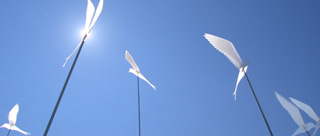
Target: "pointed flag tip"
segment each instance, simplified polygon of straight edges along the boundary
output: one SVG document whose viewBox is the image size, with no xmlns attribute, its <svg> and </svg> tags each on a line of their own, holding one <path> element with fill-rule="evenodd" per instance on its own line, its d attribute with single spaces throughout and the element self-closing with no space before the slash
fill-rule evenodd
<svg viewBox="0 0 320 136">
<path fill-rule="evenodd" d="M 203 36 L 207 39 L 209 38 L 207 37 L 211 34 L 206 33 L 205 32 Z"/>
</svg>

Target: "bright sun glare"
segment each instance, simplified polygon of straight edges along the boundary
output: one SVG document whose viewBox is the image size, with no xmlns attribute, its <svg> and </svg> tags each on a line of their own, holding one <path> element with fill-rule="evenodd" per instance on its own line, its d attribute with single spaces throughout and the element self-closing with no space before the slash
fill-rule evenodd
<svg viewBox="0 0 320 136">
<path fill-rule="evenodd" d="M 85 30 L 83 30 L 85 29 L 81 30 L 80 35 L 82 38 L 83 38 L 85 34 Z M 87 38 L 91 37 L 92 34 L 90 32 L 87 36 Z"/>
</svg>

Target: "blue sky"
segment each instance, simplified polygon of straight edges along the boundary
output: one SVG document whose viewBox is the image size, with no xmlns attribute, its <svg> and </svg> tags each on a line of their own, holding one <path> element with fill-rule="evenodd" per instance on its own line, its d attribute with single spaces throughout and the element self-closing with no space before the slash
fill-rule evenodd
<svg viewBox="0 0 320 136">
<path fill-rule="evenodd" d="M 268 136 L 269 134 L 246 81 L 240 82 L 236 102 L 232 99 L 238 71 L 226 57 L 211 46 L 203 36 L 204 32 L 216 35 L 232 41 L 243 60 L 249 60 L 248 75 L 256 92 L 274 135 L 291 135 L 298 127 L 275 97 L 274 90 L 287 98 L 292 97 L 312 106 L 316 113 L 320 114 L 319 93 L 319 82 L 320 34 L 319 1 L 273 1 L 199 0 L 195 1 L 171 0 L 152 1 L 142 0 L 135 1 L 115 0 L 105 0 L 103 10 L 92 32 L 92 36 L 86 40 L 48 135 L 97 135 L 134 136 L 138 135 L 137 92 L 136 77 L 128 71 L 131 66 L 125 59 L 125 51 L 128 50 L 135 60 L 144 76 L 158 88 L 155 92 L 146 82 L 140 82 L 141 118 L 142 136 L 149 136 L 208 136 L 215 135 L 232 136 L 236 135 L 251 136 Z M 16 126 L 34 135 L 43 135 L 48 122 L 74 58 L 74 55 L 64 69 L 62 66 L 65 59 L 81 40 L 80 31 L 84 26 L 87 0 L 57 0 L 53 1 L 45 0 L 18 1 L 4 0 L 0 9 L 2 14 L 0 39 L 0 89 L 1 93 L 0 106 L 0 123 L 8 123 L 7 114 L 16 103 L 21 105 Z M 314 122 L 309 116 L 301 112 L 305 122 Z M 8 130 L 1 127 L 0 135 L 6 135 Z M 11 132 L 12 135 L 23 136 L 17 132 Z M 99 0 L 92 0 L 96 7 Z"/>
</svg>

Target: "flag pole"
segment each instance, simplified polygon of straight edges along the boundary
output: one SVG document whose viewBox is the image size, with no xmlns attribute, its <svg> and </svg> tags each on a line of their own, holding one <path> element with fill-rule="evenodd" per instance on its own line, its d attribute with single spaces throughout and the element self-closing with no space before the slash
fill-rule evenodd
<svg viewBox="0 0 320 136">
<path fill-rule="evenodd" d="M 139 136 L 141 136 L 141 132 L 140 121 L 140 99 L 139 86 L 139 78 L 137 75 L 137 79 L 138 93 L 138 113 L 139 127 Z"/>
<path fill-rule="evenodd" d="M 305 130 L 308 135 L 309 136 L 310 136 L 310 135 L 307 129 L 304 127 Z"/>
<path fill-rule="evenodd" d="M 59 97 L 55 106 L 54 110 L 48 123 L 46 129 L 44 133 L 44 136 L 47 136 L 47 134 L 49 130 L 54 117 L 59 105 L 65 90 L 67 86 L 69 80 L 72 73 L 77 60 L 83 46 L 85 40 L 87 36 L 87 33 L 82 40 L 81 43 L 80 47 L 77 53 L 71 68 L 68 75 L 66 80 L 62 89 Z"/>
<path fill-rule="evenodd" d="M 262 115 L 266 125 L 267 125 L 267 127 L 271 136 L 273 136 L 273 134 L 266 118 L 260 104 L 256 95 L 250 81 L 249 80 L 248 75 L 247 77 L 246 71 L 242 71 L 244 72 L 249 85 L 251 89 L 251 91 L 254 97 L 257 104 Z"/>
<path fill-rule="evenodd" d="M 10 132 L 11 132 L 11 128 L 10 128 L 8 133 L 7 136 L 9 136 Z"/>
</svg>

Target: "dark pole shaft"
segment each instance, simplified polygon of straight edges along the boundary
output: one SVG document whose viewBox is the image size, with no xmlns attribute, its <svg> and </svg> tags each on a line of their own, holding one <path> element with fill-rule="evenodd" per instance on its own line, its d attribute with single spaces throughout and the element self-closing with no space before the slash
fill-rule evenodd
<svg viewBox="0 0 320 136">
<path fill-rule="evenodd" d="M 139 86 L 139 78 L 137 75 L 137 79 L 138 93 L 138 113 L 139 127 L 139 136 L 141 136 L 141 132 L 140 121 L 140 99 Z"/>
<path fill-rule="evenodd" d="M 310 136 L 310 135 L 307 129 L 304 127 L 305 130 L 308 135 L 309 136 Z"/>
<path fill-rule="evenodd" d="M 309 132 L 307 130 L 306 132 L 308 135 L 309 136 L 310 136 Z"/>
<path fill-rule="evenodd" d="M 85 38 L 86 38 L 86 34 L 82 41 L 79 49 L 77 53 L 74 61 L 68 75 L 63 87 L 61 91 L 60 95 L 56 104 L 53 112 L 47 126 L 45 131 L 44 136 L 47 136 L 47 134 L 49 130 L 54 117 L 59 105 L 65 90 L 68 83 L 69 79 L 71 75 L 77 60 L 83 46 Z"/>
<path fill-rule="evenodd" d="M 253 88 L 246 73 L 247 72 L 244 72 L 249 85 L 251 89 L 252 95 L 253 93 L 256 102 L 262 115 L 267 126 L 269 131 L 270 135 L 273 136 L 273 134 L 266 118 L 263 111 L 257 98 Z"/>
<path fill-rule="evenodd" d="M 9 136 L 10 132 L 11 132 L 11 128 L 10 128 L 8 133 L 7 136 Z"/>
</svg>

